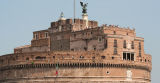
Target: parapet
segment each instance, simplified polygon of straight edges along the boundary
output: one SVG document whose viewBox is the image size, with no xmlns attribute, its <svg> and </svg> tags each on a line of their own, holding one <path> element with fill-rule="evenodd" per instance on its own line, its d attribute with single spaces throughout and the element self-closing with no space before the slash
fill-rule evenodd
<svg viewBox="0 0 160 83">
<path fill-rule="evenodd" d="M 131 37 L 136 36 L 135 29 L 131 29 L 128 27 L 129 28 L 124 28 L 120 27 L 117 25 L 102 25 L 104 26 L 100 26 L 104 29 L 104 33 L 108 34 L 119 35 L 124 35 L 133 36 Z"/>
<path fill-rule="evenodd" d="M 51 24 L 51 28 L 53 28 L 57 27 L 61 25 L 65 25 L 70 24 L 71 26 L 72 22 L 72 19 L 68 19 L 64 20 L 59 20 L 55 22 L 52 22 Z"/>
</svg>

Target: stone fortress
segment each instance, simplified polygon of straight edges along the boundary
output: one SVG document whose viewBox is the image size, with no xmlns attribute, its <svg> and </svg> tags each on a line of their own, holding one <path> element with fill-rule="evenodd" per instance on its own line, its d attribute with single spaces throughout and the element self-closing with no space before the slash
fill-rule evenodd
<svg viewBox="0 0 160 83">
<path fill-rule="evenodd" d="M 86 12 L 83 12 L 82 19 L 65 19 L 63 13 L 61 15 L 59 20 L 55 22 L 51 22 L 51 26 L 45 30 L 37 31 L 33 32 L 33 38 L 31 41 L 31 45 L 22 46 L 14 49 L 14 53 L 0 56 L 0 83 L 151 83 L 152 58 L 150 54 L 145 54 L 144 49 L 144 38 L 138 37 L 136 36 L 135 29 L 126 28 L 122 28 L 118 26 L 112 25 L 108 25 L 98 26 L 98 22 L 94 21 L 88 20 L 88 16 Z"/>
</svg>

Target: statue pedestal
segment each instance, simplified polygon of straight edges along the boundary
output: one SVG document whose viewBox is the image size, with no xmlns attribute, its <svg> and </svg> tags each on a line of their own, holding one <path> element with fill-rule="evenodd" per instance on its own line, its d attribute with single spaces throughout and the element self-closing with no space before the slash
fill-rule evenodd
<svg viewBox="0 0 160 83">
<path fill-rule="evenodd" d="M 86 20 L 86 28 L 88 28 L 88 15 L 87 14 L 83 14 L 82 17 L 83 20 Z"/>
</svg>

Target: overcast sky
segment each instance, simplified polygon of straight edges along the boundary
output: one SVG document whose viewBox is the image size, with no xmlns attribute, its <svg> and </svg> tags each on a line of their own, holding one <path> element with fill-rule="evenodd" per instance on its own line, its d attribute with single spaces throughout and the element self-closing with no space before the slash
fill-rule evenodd
<svg viewBox="0 0 160 83">
<path fill-rule="evenodd" d="M 88 11 L 89 19 L 91 20 L 95 20 L 99 22 L 99 25 L 104 24 L 113 24 L 118 25 L 122 27 L 128 27 L 135 28 L 136 30 L 137 36 L 144 37 L 145 39 L 145 50 L 147 54 L 151 54 L 153 59 L 152 82 L 152 83 L 156 83 L 160 82 L 160 71 L 159 73 L 160 67 L 160 54 L 159 56 L 160 47 L 160 0 L 81 0 L 89 3 L 88 7 Z M 50 26 L 50 22 L 56 21 L 59 17 L 61 12 L 64 12 L 64 14 L 66 18 L 72 18 L 73 16 L 73 0 L 0 0 L 0 51 L 0 55 L 9 54 L 9 53 L 13 53 L 13 49 L 16 47 L 30 44 L 30 40 L 32 39 L 32 32 L 34 31 L 46 29 Z M 81 10 L 80 3 L 79 5 L 80 0 L 76 0 L 76 16 L 77 18 L 81 18 Z"/>
</svg>

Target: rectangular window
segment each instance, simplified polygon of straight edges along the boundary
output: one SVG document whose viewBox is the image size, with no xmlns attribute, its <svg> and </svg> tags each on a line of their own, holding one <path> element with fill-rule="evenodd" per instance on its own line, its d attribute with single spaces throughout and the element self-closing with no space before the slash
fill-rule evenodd
<svg viewBox="0 0 160 83">
<path fill-rule="evenodd" d="M 36 37 L 34 33 L 33 35 L 33 39 L 36 39 Z"/>
<path fill-rule="evenodd" d="M 42 33 L 41 35 L 40 33 L 40 40 L 43 36 Z"/>
<path fill-rule="evenodd" d="M 114 47 L 114 55 L 118 54 L 117 53 L 117 48 Z"/>
<path fill-rule="evenodd" d="M 55 59 L 55 56 L 53 56 L 53 59 Z"/>
<path fill-rule="evenodd" d="M 141 51 L 139 51 L 139 57 L 141 57 Z"/>
<path fill-rule="evenodd" d="M 132 41 L 131 48 L 134 49 L 134 41 Z"/>
<path fill-rule="evenodd" d="M 114 40 L 114 47 L 118 48 L 117 47 L 117 40 Z"/>
<path fill-rule="evenodd" d="M 139 57 L 141 57 L 141 43 L 139 41 Z"/>
<path fill-rule="evenodd" d="M 126 48 L 126 40 L 124 40 L 123 44 L 123 48 Z"/>
<path fill-rule="evenodd" d="M 108 46 L 108 41 L 106 40 L 104 47 L 107 48 Z"/>
<path fill-rule="evenodd" d="M 45 32 L 45 38 L 48 38 L 48 32 Z"/>
<path fill-rule="evenodd" d="M 38 40 L 36 39 L 38 39 L 38 34 L 34 34 L 34 39 Z"/>
<path fill-rule="evenodd" d="M 71 49 L 71 51 L 74 51 L 74 49 Z"/>
<path fill-rule="evenodd" d="M 128 52 L 123 52 L 123 60 L 127 60 L 134 61 L 134 53 Z"/>
<path fill-rule="evenodd" d="M 124 60 L 128 59 L 126 57 L 126 53 L 123 53 L 123 60 Z"/>
<path fill-rule="evenodd" d="M 131 60 L 134 61 L 134 53 L 131 53 Z"/>
<path fill-rule="evenodd" d="M 141 43 L 139 41 L 139 50 L 141 50 Z"/>
<path fill-rule="evenodd" d="M 130 60 L 130 53 L 127 53 L 127 60 Z"/>
</svg>

